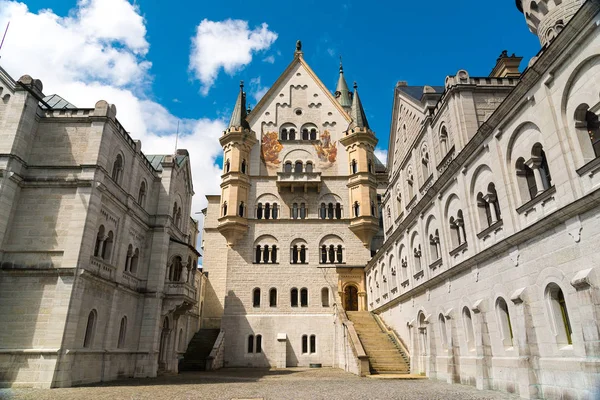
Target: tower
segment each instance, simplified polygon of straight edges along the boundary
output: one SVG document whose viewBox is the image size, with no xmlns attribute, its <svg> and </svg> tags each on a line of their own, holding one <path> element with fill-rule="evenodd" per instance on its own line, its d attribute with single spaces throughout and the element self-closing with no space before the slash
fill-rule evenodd
<svg viewBox="0 0 600 400">
<path fill-rule="evenodd" d="M 377 182 L 375 176 L 375 161 L 374 150 L 378 141 L 374 133 L 370 128 L 358 93 L 357 84 L 354 82 L 354 91 L 350 113 L 352 121 L 344 136 L 340 141 L 346 148 L 350 165 L 350 176 L 348 184 L 351 212 L 351 223 L 349 229 L 360 238 L 364 246 L 369 248 L 372 238 L 378 231 Z"/>
<path fill-rule="evenodd" d="M 352 104 L 352 95 L 348 88 L 344 75 L 342 63 L 340 59 L 339 76 L 338 81 L 334 95 L 339 104 L 343 107 L 346 112 L 350 112 Z"/>
<path fill-rule="evenodd" d="M 224 167 L 221 185 L 221 215 L 219 219 L 218 230 L 226 239 L 229 246 L 233 246 L 239 238 L 247 232 L 248 226 L 248 194 L 250 186 L 249 169 L 250 152 L 253 146 L 257 141 L 255 134 L 251 129 L 246 119 L 246 95 L 243 89 L 243 80 L 240 84 L 240 91 L 238 95 L 229 125 L 220 139 L 220 143 L 223 148 Z"/>
<path fill-rule="evenodd" d="M 561 31 L 583 4 L 585 0 L 516 0 L 517 7 L 524 15 L 531 32 L 538 36 L 542 47 L 546 47 Z"/>
</svg>

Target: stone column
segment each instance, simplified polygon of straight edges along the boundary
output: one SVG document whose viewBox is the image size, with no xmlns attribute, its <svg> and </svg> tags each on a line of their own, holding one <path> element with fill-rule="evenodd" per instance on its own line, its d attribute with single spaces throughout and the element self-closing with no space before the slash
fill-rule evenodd
<svg viewBox="0 0 600 400">
<path fill-rule="evenodd" d="M 483 198 L 486 202 L 486 207 L 488 207 L 489 212 L 491 221 L 490 226 L 497 222 L 498 221 L 498 217 L 496 214 L 496 210 L 494 206 L 494 203 L 496 199 L 496 196 L 492 194 L 488 194 L 483 197 Z"/>
<path fill-rule="evenodd" d="M 541 158 L 537 157 L 533 157 L 524 163 L 533 170 L 535 180 L 537 189 L 536 196 L 543 192 L 545 188 L 542 177 L 540 169 L 541 163 Z"/>
</svg>

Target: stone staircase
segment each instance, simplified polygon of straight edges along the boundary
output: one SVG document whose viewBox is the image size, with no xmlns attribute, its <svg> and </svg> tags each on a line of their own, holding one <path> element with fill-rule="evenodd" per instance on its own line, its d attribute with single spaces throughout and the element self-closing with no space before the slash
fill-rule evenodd
<svg viewBox="0 0 600 400">
<path fill-rule="evenodd" d="M 206 359 L 210 354 L 221 329 L 200 329 L 193 337 L 187 347 L 183 360 L 179 369 L 180 371 L 201 370 L 205 370 L 206 366 Z"/>
<path fill-rule="evenodd" d="M 404 352 L 387 333 L 383 331 L 371 313 L 364 311 L 346 312 L 348 319 L 352 322 L 369 360 L 371 374 L 410 374 L 410 369 L 408 356 Z"/>
</svg>

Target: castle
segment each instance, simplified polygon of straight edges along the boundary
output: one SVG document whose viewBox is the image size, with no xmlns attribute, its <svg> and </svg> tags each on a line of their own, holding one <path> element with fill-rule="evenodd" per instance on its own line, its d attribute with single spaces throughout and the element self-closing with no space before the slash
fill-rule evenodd
<svg viewBox="0 0 600 400">
<path fill-rule="evenodd" d="M 478 78 L 461 69 L 441 86 L 411 86 L 401 81 L 395 86 L 387 167 L 375 157 L 376 135 L 370 128 L 356 83 L 350 90 L 341 64 L 336 91 L 329 91 L 305 61 L 300 41 L 290 64 L 253 109 L 248 108 L 242 83 L 227 128 L 219 139 L 224 152 L 220 194 L 207 196 L 202 240 L 204 273 L 196 272 L 196 225 L 189 215 L 192 190 L 188 152 L 180 149 L 173 155 L 146 156 L 116 120 L 116 108 L 100 100 L 94 109 L 79 109 L 57 96 L 43 96 L 41 82 L 25 76 L 15 82 L 1 69 L 0 144 L 0 377 L 3 385 L 63 386 L 171 371 L 191 367 L 337 367 L 362 376 L 372 373 L 414 373 L 440 380 L 515 393 L 524 398 L 589 398 L 599 375 L 600 309 L 597 241 L 600 237 L 600 3 L 596 0 L 516 0 L 516 5 L 543 48 L 520 73 L 521 58 L 503 51 L 489 75 Z"/>
</svg>

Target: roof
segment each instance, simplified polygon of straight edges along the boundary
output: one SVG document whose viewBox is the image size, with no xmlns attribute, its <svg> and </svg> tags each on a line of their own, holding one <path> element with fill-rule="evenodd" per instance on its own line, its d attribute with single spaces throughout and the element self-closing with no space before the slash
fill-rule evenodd
<svg viewBox="0 0 600 400">
<path fill-rule="evenodd" d="M 54 94 L 43 98 L 43 102 L 40 102 L 39 106 L 46 109 L 46 104 L 52 109 L 77 109 L 77 107 L 58 95 Z"/>
<path fill-rule="evenodd" d="M 352 123 L 351 127 L 365 128 L 369 129 L 370 128 L 360 99 L 356 82 L 354 84 L 354 92 L 351 111 Z"/>
<path fill-rule="evenodd" d="M 162 171 L 162 163 L 166 157 L 171 155 L 146 155 L 146 157 L 151 164 L 154 169 L 158 171 Z M 174 157 L 178 166 L 181 166 L 187 157 L 187 156 L 182 155 L 178 155 Z"/>
<path fill-rule="evenodd" d="M 232 114 L 228 127 L 229 128 L 241 128 L 250 129 L 249 125 L 246 118 L 247 117 L 246 102 L 246 93 L 243 91 L 244 85 L 242 80 L 240 83 L 240 89 Z"/>
<path fill-rule="evenodd" d="M 383 173 L 387 172 L 387 168 L 386 167 L 376 155 L 375 157 L 375 172 L 383 172 Z"/>
<path fill-rule="evenodd" d="M 352 105 L 352 100 L 351 95 L 344 77 L 343 67 L 340 61 L 339 76 L 338 82 L 336 88 L 335 96 L 341 106 L 350 108 Z"/>
<path fill-rule="evenodd" d="M 397 90 L 401 91 L 405 93 L 414 99 L 420 101 L 422 97 L 425 86 L 397 86 Z M 440 95 L 444 92 L 445 88 L 444 86 L 429 86 L 434 89 L 436 94 L 440 94 Z"/>
</svg>

